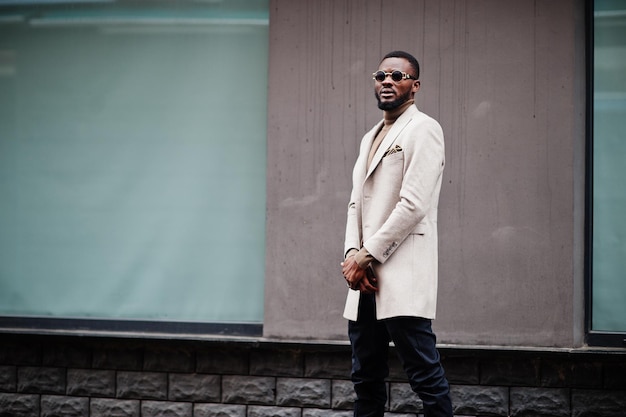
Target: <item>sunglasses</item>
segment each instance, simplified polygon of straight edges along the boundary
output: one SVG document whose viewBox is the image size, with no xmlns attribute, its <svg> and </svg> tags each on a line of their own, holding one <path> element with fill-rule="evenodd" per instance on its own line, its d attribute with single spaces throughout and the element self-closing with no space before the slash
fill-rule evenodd
<svg viewBox="0 0 626 417">
<path fill-rule="evenodd" d="M 371 75 L 373 75 L 373 79 L 379 82 L 383 82 L 389 74 L 394 82 L 399 82 L 405 79 L 411 79 L 418 80 L 411 75 L 401 71 L 397 70 L 390 72 L 385 72 L 381 70 L 376 72 Z"/>
</svg>

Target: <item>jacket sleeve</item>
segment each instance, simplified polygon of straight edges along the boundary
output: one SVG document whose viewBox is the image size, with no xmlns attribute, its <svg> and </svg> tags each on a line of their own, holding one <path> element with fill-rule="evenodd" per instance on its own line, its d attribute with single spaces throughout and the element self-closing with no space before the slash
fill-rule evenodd
<svg viewBox="0 0 626 417">
<path fill-rule="evenodd" d="M 351 249 L 361 249 L 362 245 L 362 236 L 359 211 L 361 207 L 362 187 L 366 172 L 366 160 L 374 133 L 378 130 L 382 123 L 382 120 L 361 139 L 359 154 L 353 168 L 352 177 L 352 189 L 348 206 L 344 246 L 344 258 Z"/>
<path fill-rule="evenodd" d="M 348 252 L 352 249 L 360 250 L 361 246 L 361 236 L 357 212 L 358 199 L 360 198 L 358 193 L 353 184 L 353 189 L 351 193 L 351 197 L 348 206 L 346 226 L 344 248 L 344 258 L 346 257 Z M 355 170 L 357 169 L 355 165 Z"/>
</svg>

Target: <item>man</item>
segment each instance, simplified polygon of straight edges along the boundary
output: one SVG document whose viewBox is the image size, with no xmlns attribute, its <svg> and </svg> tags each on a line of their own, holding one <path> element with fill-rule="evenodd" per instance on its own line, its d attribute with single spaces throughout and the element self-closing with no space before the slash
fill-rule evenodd
<svg viewBox="0 0 626 417">
<path fill-rule="evenodd" d="M 387 399 L 385 379 L 388 375 L 387 359 L 389 342 L 393 341 L 412 388 L 422 399 L 425 417 L 453 416 L 449 389 L 435 344 L 435 336 L 431 328 L 431 320 L 435 317 L 438 267 L 437 236 L 437 208 L 444 164 L 444 145 L 442 129 L 436 121 L 418 110 L 414 103 L 414 96 L 420 88 L 418 61 L 411 55 L 402 51 L 395 51 L 385 55 L 374 75 L 374 88 L 379 108 L 384 111 L 384 119 L 363 137 L 353 173 L 353 186 L 348 211 L 345 242 L 345 259 L 342 263 L 342 272 L 350 289 L 343 316 L 349 320 L 349 335 L 352 347 L 352 378 L 356 395 L 354 417 L 382 417 Z"/>
</svg>

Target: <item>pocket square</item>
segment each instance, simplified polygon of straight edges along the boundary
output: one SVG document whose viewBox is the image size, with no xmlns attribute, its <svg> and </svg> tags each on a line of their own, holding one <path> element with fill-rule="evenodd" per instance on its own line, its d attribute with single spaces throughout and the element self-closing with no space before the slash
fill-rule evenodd
<svg viewBox="0 0 626 417">
<path fill-rule="evenodd" d="M 398 145 L 396 145 L 392 148 L 390 148 L 384 153 L 383 158 L 389 155 L 402 151 L 402 148 Z"/>
</svg>

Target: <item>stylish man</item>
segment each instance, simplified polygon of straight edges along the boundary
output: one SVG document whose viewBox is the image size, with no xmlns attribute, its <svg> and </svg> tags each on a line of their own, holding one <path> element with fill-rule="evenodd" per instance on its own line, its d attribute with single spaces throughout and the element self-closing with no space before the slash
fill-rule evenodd
<svg viewBox="0 0 626 417">
<path fill-rule="evenodd" d="M 444 143 L 442 130 L 438 122 L 418 110 L 414 103 L 414 96 L 420 88 L 418 61 L 411 55 L 402 51 L 395 51 L 385 55 L 374 75 L 374 91 L 384 118 L 363 137 L 353 172 L 353 187 L 348 208 L 345 244 L 345 259 L 341 269 L 349 288 L 344 315 L 349 321 L 349 335 L 352 347 L 352 378 L 356 395 L 354 417 L 382 417 L 387 399 L 385 379 L 388 375 L 387 359 L 389 342 L 393 341 L 412 388 L 422 399 L 425 417 L 452 417 L 449 387 L 435 346 L 436 340 L 430 321 L 435 318 L 438 279 L 437 210 L 444 163 Z"/>
</svg>

